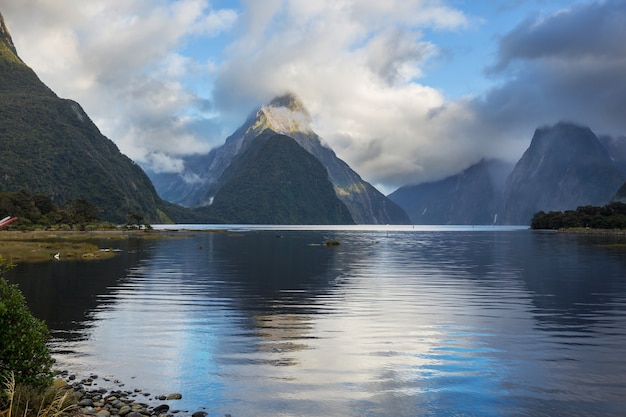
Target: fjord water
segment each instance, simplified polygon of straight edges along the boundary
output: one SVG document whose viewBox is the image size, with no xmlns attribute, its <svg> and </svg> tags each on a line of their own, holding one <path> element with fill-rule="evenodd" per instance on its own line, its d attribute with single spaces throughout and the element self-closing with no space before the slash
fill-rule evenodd
<svg viewBox="0 0 626 417">
<path fill-rule="evenodd" d="M 36 315 L 45 319 L 52 330 L 54 354 L 59 366 L 81 375 L 98 374 L 100 387 L 121 380 L 127 389 L 140 388 L 155 395 L 179 391 L 184 399 L 168 403 L 175 409 L 193 411 L 206 407 L 210 416 L 453 416 L 617 416 L 626 413 L 626 251 L 602 244 L 615 243 L 616 237 L 594 237 L 501 228 L 412 228 L 331 230 L 248 229 L 225 232 L 197 232 L 168 239 L 101 242 L 123 250 L 114 260 L 83 262 L 55 262 L 18 266 L 7 277 L 20 285 Z M 340 246 L 324 246 L 326 239 L 338 239 Z"/>
</svg>

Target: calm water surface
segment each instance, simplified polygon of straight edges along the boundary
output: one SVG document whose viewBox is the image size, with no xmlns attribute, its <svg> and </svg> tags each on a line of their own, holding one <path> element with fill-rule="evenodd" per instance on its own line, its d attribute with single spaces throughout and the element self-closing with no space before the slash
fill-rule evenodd
<svg viewBox="0 0 626 417">
<path fill-rule="evenodd" d="M 8 278 L 19 283 L 35 314 L 48 322 L 53 334 L 53 349 L 60 366 L 83 376 L 96 373 L 102 386 L 106 375 L 124 382 L 127 388 L 141 388 L 153 394 L 183 393 L 183 400 L 169 403 L 174 408 L 193 412 L 206 406 L 211 416 L 411 416 L 620 416 L 626 415 L 626 250 L 598 245 L 617 240 L 523 230 L 454 228 L 379 228 L 335 230 L 261 230 L 257 228 L 218 233 L 200 232 L 185 238 L 101 243 L 124 250 L 113 260 L 89 262 L 56 262 L 18 266 Z M 321 243 L 330 238 L 340 240 L 341 246 L 327 247 Z"/>
</svg>

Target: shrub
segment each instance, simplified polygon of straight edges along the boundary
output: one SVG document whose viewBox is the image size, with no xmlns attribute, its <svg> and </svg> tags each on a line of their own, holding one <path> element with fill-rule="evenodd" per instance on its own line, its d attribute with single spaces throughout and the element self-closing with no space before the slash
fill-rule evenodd
<svg viewBox="0 0 626 417">
<path fill-rule="evenodd" d="M 35 388 L 46 388 L 52 381 L 52 374 L 51 367 L 53 363 L 47 344 L 49 332 L 44 322 L 34 317 L 28 308 L 24 297 L 17 285 L 9 284 L 4 278 L 0 277 L 0 380 L 5 380 L 11 372 L 14 374 L 16 383 L 29 385 Z M 0 258 L 0 274 L 7 266 L 4 261 Z"/>
</svg>

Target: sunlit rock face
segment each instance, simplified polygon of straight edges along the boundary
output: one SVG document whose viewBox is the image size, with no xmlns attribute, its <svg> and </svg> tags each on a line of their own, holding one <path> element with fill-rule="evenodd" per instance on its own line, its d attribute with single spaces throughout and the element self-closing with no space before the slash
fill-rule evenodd
<svg viewBox="0 0 626 417">
<path fill-rule="evenodd" d="M 326 146 L 318 135 L 313 131 L 311 117 L 301 100 L 293 94 L 287 94 L 275 98 L 267 105 L 259 109 L 219 147 L 204 155 L 196 155 L 185 159 L 185 170 L 179 174 L 150 174 L 161 196 L 167 200 L 190 207 L 206 206 L 211 204 L 222 185 L 220 178 L 232 163 L 235 157 L 250 147 L 256 139 L 269 131 L 287 136 L 293 139 L 324 166 L 337 196 L 348 209 L 355 223 L 360 224 L 406 224 L 410 222 L 403 210 L 364 180 L 343 161 L 337 157 L 333 150 Z"/>
</svg>

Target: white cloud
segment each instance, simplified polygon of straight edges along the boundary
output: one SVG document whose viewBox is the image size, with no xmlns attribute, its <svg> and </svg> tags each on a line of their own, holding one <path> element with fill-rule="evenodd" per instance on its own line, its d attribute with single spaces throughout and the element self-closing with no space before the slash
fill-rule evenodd
<svg viewBox="0 0 626 417">
<path fill-rule="evenodd" d="M 242 1 L 242 12 L 212 9 L 206 0 L 153 1 L 95 0 L 21 1 L 0 0 L 0 6 L 14 31 L 17 47 L 25 61 L 60 95 L 79 101 L 105 134 L 116 142 L 122 151 L 135 160 L 166 172 L 177 168 L 180 153 L 203 151 L 220 140 L 200 136 L 199 125 L 218 133 L 237 127 L 254 107 L 267 102 L 274 96 L 290 90 L 300 95 L 314 116 L 314 127 L 335 151 L 367 179 L 378 184 L 394 184 L 441 175 L 451 150 L 440 148 L 442 130 L 434 125 L 430 113 L 446 104 L 440 92 L 417 83 L 426 61 L 438 53 L 437 46 L 423 39 L 423 29 L 444 30 L 463 28 L 469 21 L 463 13 L 436 0 L 412 0 L 408 1 L 322 0 L 314 2 L 302 0 Z M 201 62 L 181 52 L 186 42 L 198 36 L 215 36 L 228 29 L 237 35 L 220 62 Z M 197 89 L 190 88 L 190 79 L 206 84 Z M 214 92 L 214 96 L 200 97 L 198 90 Z"/>
<path fill-rule="evenodd" d="M 437 46 L 423 39 L 422 30 L 456 29 L 467 26 L 468 19 L 462 13 L 436 1 L 326 1 L 310 2 L 291 0 L 272 4 L 229 51 L 227 59 L 220 68 L 216 82 L 216 104 L 226 112 L 269 101 L 275 95 L 288 91 L 299 94 L 315 119 L 313 127 L 340 156 L 368 180 L 387 189 L 409 182 L 437 178 L 459 169 L 459 160 L 463 158 L 470 163 L 481 159 L 478 151 L 468 151 L 467 139 L 454 134 L 448 125 L 467 116 L 461 105 L 447 106 L 441 93 L 418 82 L 427 60 L 438 53 Z M 440 117 L 431 116 L 438 110 Z"/>
</svg>

